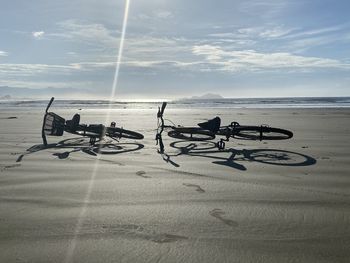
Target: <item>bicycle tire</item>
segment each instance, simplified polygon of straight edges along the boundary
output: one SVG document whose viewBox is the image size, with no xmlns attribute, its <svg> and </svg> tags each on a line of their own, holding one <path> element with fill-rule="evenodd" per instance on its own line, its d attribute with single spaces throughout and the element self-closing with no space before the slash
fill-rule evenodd
<svg viewBox="0 0 350 263">
<path fill-rule="evenodd" d="M 282 140 L 289 139 L 293 137 L 293 133 L 291 131 L 283 129 L 264 126 L 241 126 L 234 128 L 232 131 L 232 136 L 235 138 L 241 138 L 253 140 Z"/>
<path fill-rule="evenodd" d="M 69 133 L 85 137 L 96 138 L 97 138 L 101 139 L 102 135 L 99 133 L 91 131 L 82 131 L 78 130 L 73 132 L 71 131 L 69 131 Z"/>
<path fill-rule="evenodd" d="M 98 138 L 100 139 L 103 137 L 105 126 L 101 124 L 91 124 L 93 125 L 80 124 L 74 131 L 69 129 L 65 128 L 65 131 L 70 133 L 86 137 L 94 138 Z"/>
<path fill-rule="evenodd" d="M 174 129 L 168 132 L 168 136 L 173 138 L 190 141 L 202 141 L 211 140 L 215 138 L 215 134 L 209 131 L 203 130 L 196 128 L 190 128 L 181 127 L 177 128 L 172 128 Z"/>
<path fill-rule="evenodd" d="M 143 139 L 144 137 L 143 135 L 139 133 L 134 131 L 128 130 L 122 128 L 112 127 L 106 127 L 106 133 L 105 135 L 114 139 L 123 138 L 139 140 Z"/>
</svg>

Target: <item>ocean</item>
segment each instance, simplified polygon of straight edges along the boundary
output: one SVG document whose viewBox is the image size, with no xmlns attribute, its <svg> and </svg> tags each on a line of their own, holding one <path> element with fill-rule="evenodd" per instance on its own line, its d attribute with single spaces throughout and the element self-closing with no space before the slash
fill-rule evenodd
<svg viewBox="0 0 350 263">
<path fill-rule="evenodd" d="M 188 99 L 176 100 L 168 101 L 168 107 L 181 109 L 192 108 L 276 108 L 346 108 L 350 107 L 350 97 L 291 97 L 289 98 L 235 98 L 190 100 Z M 55 107 L 70 109 L 105 109 L 109 107 L 109 100 L 59 100 L 59 99 L 54 102 Z M 31 108 L 45 108 L 49 101 L 50 100 L 0 100 L 0 109 Z M 151 109 L 156 108 L 161 105 L 161 101 L 111 101 L 111 109 Z"/>
</svg>

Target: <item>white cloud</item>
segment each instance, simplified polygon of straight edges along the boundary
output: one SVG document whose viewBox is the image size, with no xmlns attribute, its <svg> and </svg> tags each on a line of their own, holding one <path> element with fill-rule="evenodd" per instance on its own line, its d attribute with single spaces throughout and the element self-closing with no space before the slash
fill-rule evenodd
<svg viewBox="0 0 350 263">
<path fill-rule="evenodd" d="M 270 41 L 275 40 L 279 40 L 284 37 L 289 35 L 292 32 L 296 30 L 296 28 L 288 28 L 282 25 L 275 26 L 271 26 L 248 27 L 244 28 L 240 28 L 233 30 L 231 28 L 231 32 L 226 32 L 212 33 L 207 36 L 214 38 L 218 41 L 229 43 L 236 44 L 236 47 L 242 47 L 253 46 L 259 43 L 259 41 L 270 40 Z"/>
<path fill-rule="evenodd" d="M 43 31 L 34 31 L 33 33 L 32 31 L 32 36 L 37 39 L 40 39 L 44 36 L 45 32 Z"/>
<path fill-rule="evenodd" d="M 0 64 L 0 74 L 6 76 L 32 76 L 38 74 L 46 73 L 55 74 L 69 74 L 72 70 L 76 70 L 77 68 L 73 65 L 59 65 L 37 64 L 19 64 L 3 63 L 5 64 Z"/>
<path fill-rule="evenodd" d="M 299 56 L 290 53 L 284 52 L 264 53 L 253 50 L 224 50 L 221 46 L 203 45 L 197 45 L 192 47 L 192 57 L 185 56 L 183 59 L 174 57 L 166 59 L 159 58 L 147 59 L 128 58 L 121 61 L 123 69 L 143 69 L 174 70 L 179 69 L 185 72 L 189 70 L 194 72 L 211 71 L 231 72 L 242 71 L 297 71 L 301 72 L 322 69 L 337 69 L 350 70 L 350 64 L 333 59 Z M 71 75 L 78 72 L 92 72 L 96 73 L 115 68 L 116 62 L 110 60 L 106 61 L 96 61 L 71 63 L 64 65 L 32 64 L 0 64 L 0 75 L 4 78 L 8 78 L 27 77 L 45 75 L 54 75 L 58 76 Z"/>
<path fill-rule="evenodd" d="M 160 69 L 179 68 L 188 68 L 196 65 L 203 64 L 202 62 L 198 62 L 194 61 L 187 62 L 174 60 L 129 60 L 121 63 L 123 67 L 132 68 L 150 68 L 154 69 L 156 68 Z M 92 71 L 100 69 L 115 68 L 117 62 L 83 62 L 79 63 L 74 63 L 70 65 L 76 69 L 85 70 L 92 70 Z"/>
<path fill-rule="evenodd" d="M 260 37 L 269 38 L 277 38 L 288 35 L 290 33 L 296 29 L 290 28 L 285 28 L 281 26 L 277 26 L 272 28 L 263 30 L 259 35 Z"/>
<path fill-rule="evenodd" d="M 154 20 L 155 22 L 159 22 L 157 21 L 162 20 L 174 18 L 174 17 L 173 13 L 167 10 L 158 10 L 145 14 L 147 13 L 143 13 L 139 14 L 135 17 L 137 21 L 138 20 L 150 20 L 148 21 Z"/>
<path fill-rule="evenodd" d="M 331 33 L 338 32 L 345 29 L 350 26 L 343 24 L 339 25 L 337 25 L 329 27 L 319 28 L 311 30 L 306 30 L 292 34 L 291 34 L 285 37 L 287 38 L 296 38 L 309 37 L 326 34 Z"/>
<path fill-rule="evenodd" d="M 206 56 L 206 59 L 211 61 L 216 60 L 220 60 L 224 54 L 224 53 L 219 46 L 203 45 L 199 46 L 194 46 L 192 50 L 193 54 L 198 55 L 202 55 Z"/>
<path fill-rule="evenodd" d="M 269 20 L 277 16 L 281 16 L 286 9 L 287 11 L 291 4 L 296 4 L 291 1 L 285 0 L 252 0 L 248 1 L 241 1 L 239 10 L 250 15 L 257 15 L 262 18 L 269 19 Z"/>
<path fill-rule="evenodd" d="M 6 86 L 20 88 L 20 87 L 27 88 L 35 88 L 35 89 L 52 87 L 57 88 L 72 88 L 70 87 L 79 88 L 94 87 L 94 84 L 95 84 L 96 87 L 96 84 L 89 81 L 79 80 L 69 80 L 69 83 L 65 80 L 55 81 L 41 81 L 39 80 L 31 81 L 27 79 L 26 80 L 10 79 L 0 79 L 0 86 Z"/>
<path fill-rule="evenodd" d="M 94 23 L 87 23 L 82 21 L 74 20 L 66 20 L 58 23 L 61 31 L 54 33 L 50 34 L 49 36 L 57 38 L 65 39 L 66 40 L 83 42 L 89 45 L 102 46 L 107 48 L 109 47 L 113 47 L 117 46 L 119 39 L 115 34 L 119 32 L 115 30 L 111 30 L 107 28 L 102 24 Z"/>
<path fill-rule="evenodd" d="M 169 11 L 163 10 L 158 11 L 156 13 L 156 17 L 162 19 L 168 19 L 173 17 L 173 14 Z"/>
<path fill-rule="evenodd" d="M 226 71 L 239 71 L 243 70 L 248 71 L 277 70 L 288 70 L 301 71 L 324 68 L 350 69 L 350 65 L 334 59 L 321 58 L 315 57 L 307 57 L 294 55 L 286 52 L 263 53 L 252 50 L 232 51 L 227 51 L 218 46 L 202 45 L 204 46 L 194 46 L 192 50 L 194 55 L 203 56 L 207 62 L 211 63 L 214 69 Z"/>
<path fill-rule="evenodd" d="M 237 34 L 230 32 L 225 32 L 221 33 L 213 33 L 208 35 L 212 37 L 227 38 L 236 38 L 237 36 Z"/>
<path fill-rule="evenodd" d="M 1 51 L 0 49 L 0 56 L 8 56 L 8 53 L 4 51 Z"/>
</svg>

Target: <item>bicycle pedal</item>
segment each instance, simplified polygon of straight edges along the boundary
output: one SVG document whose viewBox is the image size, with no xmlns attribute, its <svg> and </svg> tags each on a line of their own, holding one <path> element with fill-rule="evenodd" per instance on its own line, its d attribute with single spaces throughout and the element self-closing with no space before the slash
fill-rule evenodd
<svg viewBox="0 0 350 263">
<path fill-rule="evenodd" d="M 217 146 L 219 150 L 221 150 L 225 149 L 225 143 L 222 138 L 218 143 L 217 141 Z"/>
</svg>

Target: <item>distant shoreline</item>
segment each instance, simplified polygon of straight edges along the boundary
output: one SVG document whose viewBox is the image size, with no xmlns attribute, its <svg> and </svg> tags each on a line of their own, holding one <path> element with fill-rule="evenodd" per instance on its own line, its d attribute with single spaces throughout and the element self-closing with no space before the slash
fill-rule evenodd
<svg viewBox="0 0 350 263">
<path fill-rule="evenodd" d="M 184 99 L 167 101 L 171 108 L 181 109 L 194 108 L 350 108 L 350 97 L 293 97 L 287 98 L 232 98 L 210 99 Z M 55 99 L 55 106 L 59 108 L 79 108 L 104 109 L 108 107 L 110 103 L 108 100 L 65 100 Z M 9 100 L 0 100 L 0 108 L 24 108 L 44 108 L 47 104 L 49 100 L 40 99 L 36 100 L 20 100 L 13 99 Z M 161 100 L 133 101 L 121 100 L 111 102 L 113 109 L 123 109 L 127 108 L 148 109 L 157 108 L 162 101 Z"/>
</svg>

